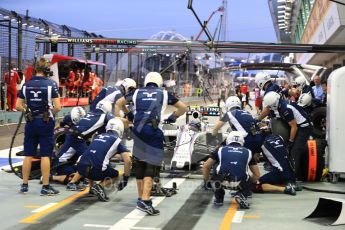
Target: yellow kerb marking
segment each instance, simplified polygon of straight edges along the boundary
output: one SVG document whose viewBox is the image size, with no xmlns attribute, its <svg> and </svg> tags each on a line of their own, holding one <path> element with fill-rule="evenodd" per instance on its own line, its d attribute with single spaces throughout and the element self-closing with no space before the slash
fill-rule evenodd
<svg viewBox="0 0 345 230">
<path fill-rule="evenodd" d="M 232 199 L 232 201 L 228 210 L 225 215 L 221 224 L 219 230 L 230 230 L 233 219 L 238 208 L 238 204 L 236 203 L 235 199 Z"/>
<path fill-rule="evenodd" d="M 65 206 L 70 203 L 83 196 L 89 192 L 89 188 L 88 188 L 83 191 L 73 195 L 74 196 L 69 197 L 66 199 L 52 206 L 51 207 L 34 214 L 26 218 L 21 220 L 20 223 L 33 224 L 34 224 L 38 223 L 38 219 L 51 213 L 64 206 Z"/>
</svg>

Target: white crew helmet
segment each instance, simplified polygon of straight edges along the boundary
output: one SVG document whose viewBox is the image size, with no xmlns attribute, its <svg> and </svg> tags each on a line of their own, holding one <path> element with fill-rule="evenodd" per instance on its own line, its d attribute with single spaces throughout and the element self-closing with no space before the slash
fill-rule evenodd
<svg viewBox="0 0 345 230">
<path fill-rule="evenodd" d="M 310 93 L 303 93 L 303 95 L 302 93 L 298 99 L 298 103 L 297 104 L 302 107 L 303 107 L 303 108 L 311 105 L 312 101 L 312 97 Z"/>
<path fill-rule="evenodd" d="M 255 82 L 258 87 L 262 90 L 264 90 L 264 86 L 267 82 L 271 81 L 271 79 L 270 75 L 265 72 L 260 72 L 256 74 L 255 78 Z"/>
<path fill-rule="evenodd" d="M 273 92 L 269 92 L 264 96 L 263 101 L 263 108 L 268 107 L 273 110 L 277 110 L 278 108 L 278 107 L 280 96 L 278 93 L 271 91 Z"/>
<path fill-rule="evenodd" d="M 71 119 L 73 124 L 77 124 L 80 120 L 82 118 L 86 115 L 86 113 L 84 109 L 82 107 L 78 106 L 73 108 L 72 109 L 70 113 L 71 117 Z"/>
<path fill-rule="evenodd" d="M 123 134 L 124 130 L 124 125 L 122 121 L 120 120 L 122 119 L 117 118 L 113 118 L 109 120 L 106 126 L 106 131 L 108 132 L 110 130 L 117 132 L 117 133 L 119 136 L 121 138 Z"/>
<path fill-rule="evenodd" d="M 112 111 L 112 105 L 109 101 L 103 100 L 101 100 L 101 101 L 97 103 L 96 108 L 97 109 L 101 110 L 105 113 L 111 113 Z"/>
<path fill-rule="evenodd" d="M 118 80 L 115 84 L 115 86 L 121 86 L 123 82 L 123 80 Z"/>
<path fill-rule="evenodd" d="M 125 94 L 128 93 L 131 88 L 132 88 L 132 89 L 137 87 L 136 83 L 133 79 L 129 78 L 125 78 L 121 83 L 121 84 L 124 88 L 125 90 Z"/>
<path fill-rule="evenodd" d="M 147 84 L 152 83 L 156 84 L 158 87 L 162 87 L 163 83 L 163 79 L 160 73 L 156 72 L 149 72 L 146 76 L 145 78 L 144 85 L 146 88 Z"/>
<path fill-rule="evenodd" d="M 231 96 L 227 98 L 225 103 L 227 108 L 227 110 L 231 110 L 236 108 L 240 109 L 241 107 L 241 103 L 240 99 L 236 96 Z"/>
<path fill-rule="evenodd" d="M 231 131 L 227 137 L 226 141 L 226 145 L 228 145 L 232 143 L 239 143 L 242 147 L 244 143 L 244 138 L 242 133 L 238 131 L 232 131 L 232 133 Z"/>
<path fill-rule="evenodd" d="M 306 84 L 306 79 L 302 76 L 297 76 L 299 77 L 295 78 L 292 84 L 294 85 L 292 86 L 296 86 L 296 88 L 300 90 L 301 92 L 303 88 Z"/>
</svg>

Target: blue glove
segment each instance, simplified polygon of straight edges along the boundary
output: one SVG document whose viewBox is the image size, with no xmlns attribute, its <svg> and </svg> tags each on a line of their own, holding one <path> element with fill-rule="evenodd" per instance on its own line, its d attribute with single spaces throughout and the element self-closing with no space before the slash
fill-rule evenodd
<svg viewBox="0 0 345 230">
<path fill-rule="evenodd" d="M 177 119 L 177 115 L 176 117 L 175 112 L 173 112 L 168 118 L 164 120 L 166 124 L 167 123 L 170 124 L 171 123 L 175 123 Z"/>
<path fill-rule="evenodd" d="M 122 181 L 120 181 L 120 183 L 118 185 L 118 191 L 120 191 L 124 189 L 127 185 L 128 184 L 129 176 L 123 176 Z"/>
<path fill-rule="evenodd" d="M 126 116 L 129 121 L 133 122 L 134 118 L 134 115 L 132 111 L 131 111 L 127 113 Z"/>
</svg>

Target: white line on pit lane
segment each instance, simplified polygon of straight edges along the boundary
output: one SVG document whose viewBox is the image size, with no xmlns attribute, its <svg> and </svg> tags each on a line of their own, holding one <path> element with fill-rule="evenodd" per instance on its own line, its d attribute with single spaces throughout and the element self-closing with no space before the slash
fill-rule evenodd
<svg viewBox="0 0 345 230">
<path fill-rule="evenodd" d="M 112 227 L 111 225 L 106 225 L 92 224 L 84 224 L 83 227 L 87 227 L 102 228 L 108 228 L 108 229 Z"/>
<path fill-rule="evenodd" d="M 143 227 L 132 227 L 131 230 L 161 230 L 161 228 L 157 228 Z"/>
<path fill-rule="evenodd" d="M 89 224 L 85 224 L 83 225 L 84 227 L 109 228 L 113 230 L 121 229 L 122 230 L 140 229 L 147 230 L 159 230 L 159 228 L 141 227 L 134 227 L 136 224 L 146 216 L 146 213 L 136 209 L 134 209 L 122 219 L 118 221 L 118 222 L 111 226 L 105 225 Z M 174 181 L 176 184 L 178 188 L 186 179 L 184 178 L 174 178 L 167 182 L 163 187 L 172 188 Z M 153 203 L 154 208 L 155 207 L 165 199 L 165 197 L 153 197 L 152 201 Z"/>
<path fill-rule="evenodd" d="M 242 223 L 242 220 L 245 213 L 245 211 L 236 211 L 236 212 L 235 214 L 232 222 L 235 223 Z"/>
<path fill-rule="evenodd" d="M 39 208 L 32 210 L 32 213 L 37 213 L 45 210 L 57 204 L 58 203 L 49 203 L 45 205 L 40 207 L 41 208 Z"/>
</svg>

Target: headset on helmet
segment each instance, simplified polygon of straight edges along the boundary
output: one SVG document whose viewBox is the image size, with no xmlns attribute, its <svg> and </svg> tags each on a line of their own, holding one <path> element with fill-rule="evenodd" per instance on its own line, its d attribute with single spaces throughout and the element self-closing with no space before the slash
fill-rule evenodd
<svg viewBox="0 0 345 230">
<path fill-rule="evenodd" d="M 268 107 L 273 110 L 277 110 L 279 102 L 280 96 L 278 93 L 271 91 L 273 92 L 269 92 L 264 96 L 263 101 L 263 108 Z"/>
<path fill-rule="evenodd" d="M 79 107 L 74 107 L 71 111 L 70 113 L 72 122 L 73 124 L 77 124 L 80 120 L 82 118 L 86 115 L 86 113 L 84 109 L 82 107 L 78 106 Z"/>
<path fill-rule="evenodd" d="M 228 110 L 231 110 L 236 108 L 240 109 L 241 107 L 241 103 L 240 99 L 236 96 L 231 96 L 227 98 L 225 103 Z"/>
<path fill-rule="evenodd" d="M 298 105 L 302 107 L 306 107 L 311 105 L 312 101 L 312 97 L 310 93 L 305 93 L 301 94 L 298 100 Z"/>
<path fill-rule="evenodd" d="M 293 86 L 294 86 L 301 91 L 302 91 L 303 88 L 306 84 L 306 79 L 302 76 L 298 76 L 293 82 Z"/>
<path fill-rule="evenodd" d="M 136 88 L 136 83 L 133 79 L 129 78 L 125 78 L 121 83 L 121 84 L 124 88 L 125 90 L 125 94 L 129 92 L 132 89 Z"/>
<path fill-rule="evenodd" d="M 270 75 L 264 72 L 260 72 L 256 74 L 255 78 L 255 82 L 258 87 L 262 90 L 264 90 L 264 86 L 267 82 L 271 81 L 271 79 Z"/>
<path fill-rule="evenodd" d="M 111 113 L 112 111 L 112 106 L 110 102 L 105 100 L 101 100 L 101 101 L 97 103 L 96 108 L 97 109 L 101 110 L 105 113 Z"/>
<path fill-rule="evenodd" d="M 163 83 L 163 79 L 161 75 L 159 74 L 161 73 L 155 72 L 150 72 L 146 75 L 144 83 L 145 88 L 149 83 L 153 83 L 157 85 L 157 87 L 162 87 Z"/>
<path fill-rule="evenodd" d="M 232 143 L 239 143 L 242 147 L 244 143 L 244 138 L 242 133 L 238 131 L 233 131 L 227 136 L 226 143 L 228 145 Z"/>
<path fill-rule="evenodd" d="M 113 118 L 109 120 L 106 126 L 106 130 L 107 132 L 111 130 L 117 132 L 117 133 L 119 136 L 121 138 L 123 134 L 124 130 L 124 125 L 122 121 L 118 118 Z"/>
</svg>

